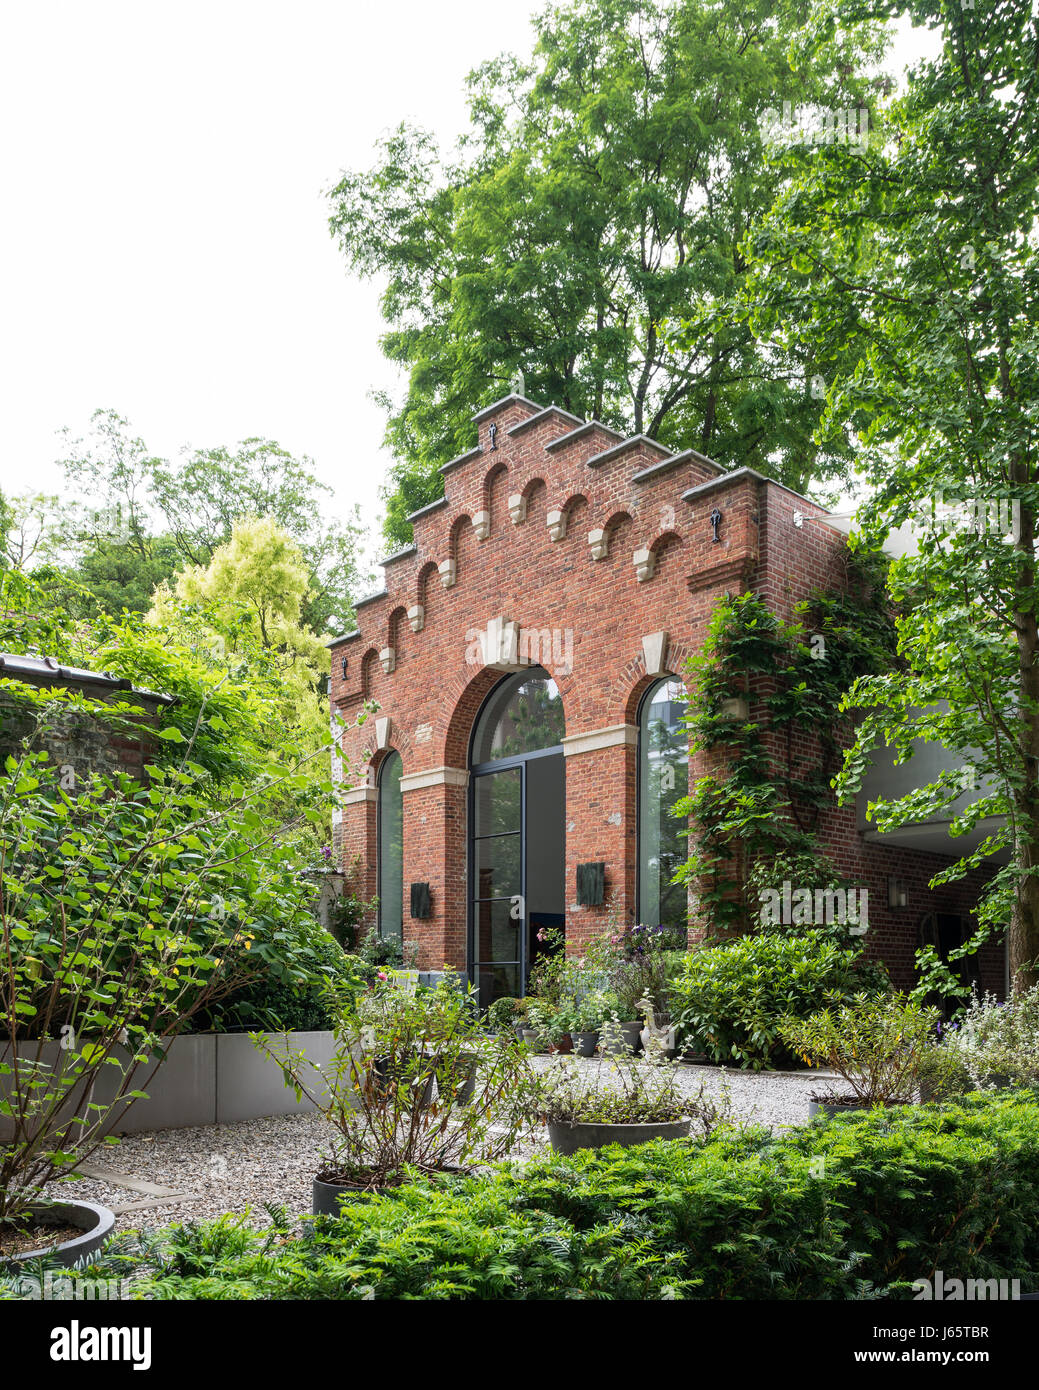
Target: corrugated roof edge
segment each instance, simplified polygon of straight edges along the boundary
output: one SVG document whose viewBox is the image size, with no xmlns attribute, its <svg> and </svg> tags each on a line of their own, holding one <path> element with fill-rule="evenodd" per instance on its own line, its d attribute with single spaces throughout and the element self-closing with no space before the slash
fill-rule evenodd
<svg viewBox="0 0 1039 1390">
<path fill-rule="evenodd" d="M 10 653 L 0 653 L 0 676 L 23 680 L 27 683 L 55 685 L 65 683 L 80 685 L 98 685 L 133 694 L 144 699 L 167 705 L 175 704 L 175 697 L 162 693 L 135 687 L 129 679 L 114 676 L 106 672 L 96 672 L 81 668 L 63 666 L 54 658 L 38 658 Z"/>
<path fill-rule="evenodd" d="M 510 437 L 517 436 L 538 425 L 550 417 L 557 416 L 578 426 L 585 423 L 581 418 L 553 404 L 526 418 L 510 428 L 507 432 Z"/>
<path fill-rule="evenodd" d="M 597 429 L 614 438 L 619 442 L 623 440 L 623 435 L 619 432 L 594 419 L 584 422 L 573 430 L 549 442 L 545 446 L 546 451 L 551 452 L 561 448 L 590 432 Z"/>
<path fill-rule="evenodd" d="M 413 544 L 376 562 L 381 566 L 387 566 L 397 561 L 417 553 L 417 545 Z"/>
<path fill-rule="evenodd" d="M 484 452 L 481 446 L 476 447 L 454 458 L 443 465 L 438 470 L 442 475 L 480 456 Z"/>
<path fill-rule="evenodd" d="M 732 482 L 745 478 L 749 478 L 770 484 L 775 487 L 811 507 L 819 509 L 824 515 L 819 520 L 824 520 L 832 514 L 825 507 L 777 480 L 748 467 L 742 467 L 695 485 L 682 494 L 682 501 L 691 501 L 717 490 Z"/>
<path fill-rule="evenodd" d="M 411 522 L 442 507 L 447 505 L 447 495 L 417 510 L 409 515 L 406 520 Z"/>
</svg>

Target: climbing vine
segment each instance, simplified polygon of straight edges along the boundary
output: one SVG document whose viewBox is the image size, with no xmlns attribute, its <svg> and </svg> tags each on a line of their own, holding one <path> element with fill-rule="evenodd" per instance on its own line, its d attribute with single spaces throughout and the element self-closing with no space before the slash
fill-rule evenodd
<svg viewBox="0 0 1039 1390">
<path fill-rule="evenodd" d="M 835 804 L 832 783 L 841 763 L 845 731 L 839 701 L 858 676 L 889 668 L 895 657 L 895 628 L 883 592 L 884 561 L 879 556 L 845 553 L 846 581 L 831 591 L 818 591 L 796 608 L 793 621 L 784 623 L 756 593 L 723 597 L 715 607 L 703 651 L 689 662 L 694 701 L 686 717 L 691 753 L 717 754 L 718 769 L 701 776 L 673 812 L 690 820 L 691 855 L 679 871 L 680 881 L 696 883 L 704 921 L 719 935 L 752 928 L 758 921 L 760 891 L 787 882 L 822 888 L 847 887 L 817 841 L 820 816 Z"/>
</svg>

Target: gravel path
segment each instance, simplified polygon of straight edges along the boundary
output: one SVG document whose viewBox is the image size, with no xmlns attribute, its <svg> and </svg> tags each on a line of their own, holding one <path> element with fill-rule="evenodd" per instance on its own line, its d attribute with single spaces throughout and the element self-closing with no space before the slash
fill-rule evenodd
<svg viewBox="0 0 1039 1390">
<path fill-rule="evenodd" d="M 214 1218 L 226 1212 L 249 1214 L 252 1224 L 265 1227 L 269 1221 L 263 1202 L 282 1203 L 293 1216 L 310 1211 L 312 1180 L 330 1135 L 320 1115 L 311 1113 L 258 1119 L 229 1125 L 164 1130 L 127 1136 L 119 1144 L 94 1155 L 93 1166 L 134 1180 L 136 1188 L 93 1177 L 77 1178 L 68 1188 L 69 1195 L 115 1208 L 118 1228 L 156 1228 L 175 1220 Z M 680 1066 L 678 1072 L 680 1089 L 694 1097 L 702 1086 L 720 1098 L 727 1090 L 734 1118 L 778 1129 L 806 1121 L 810 1093 L 820 1089 L 842 1089 L 822 1073 L 754 1073 L 700 1066 Z M 514 1152 L 521 1158 L 548 1146 L 540 1129 Z M 593 1083 L 599 1062 L 577 1058 L 577 1064 Z M 539 1071 L 553 1064 L 549 1057 L 531 1059 Z M 600 1075 L 603 1084 L 608 1084 L 609 1066 L 605 1064 Z"/>
</svg>

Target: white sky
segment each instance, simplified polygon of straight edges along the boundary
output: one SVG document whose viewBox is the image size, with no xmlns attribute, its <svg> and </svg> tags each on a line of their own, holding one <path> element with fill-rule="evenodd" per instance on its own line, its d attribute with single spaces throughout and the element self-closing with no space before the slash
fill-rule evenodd
<svg viewBox="0 0 1039 1390">
<path fill-rule="evenodd" d="M 182 0 L 174 7 L 147 0 L 0 0 L 0 485 L 6 493 L 60 489 L 57 430 L 64 425 L 84 434 L 94 407 L 115 407 L 160 455 L 262 434 L 314 459 L 320 476 L 335 487 L 337 511 L 359 501 L 370 524 L 379 514 L 377 490 L 389 460 L 380 447 L 384 416 L 367 393 L 395 385 L 395 372 L 378 351 L 377 287 L 352 280 L 329 234 L 324 193 L 342 168 L 367 167 L 376 138 L 406 117 L 428 127 L 449 143 L 464 125 L 463 77 L 474 65 L 502 50 L 526 51 L 535 0 L 502 5 L 469 0 L 384 0 L 379 4 L 251 0 Z M 899 63 L 919 49 L 914 42 L 900 45 Z"/>
</svg>

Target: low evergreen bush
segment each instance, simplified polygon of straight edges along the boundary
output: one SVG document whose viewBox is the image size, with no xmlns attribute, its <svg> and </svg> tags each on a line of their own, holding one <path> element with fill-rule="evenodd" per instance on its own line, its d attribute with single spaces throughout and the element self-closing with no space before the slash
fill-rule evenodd
<svg viewBox="0 0 1039 1390">
<path fill-rule="evenodd" d="M 956 1105 L 897 1108 L 814 1122 L 776 1139 L 763 1130 L 720 1129 L 706 1142 L 683 1140 L 538 1158 L 523 1167 L 503 1167 L 478 1177 L 413 1182 L 384 1195 L 350 1198 L 339 1218 L 307 1221 L 303 1235 L 291 1240 L 283 1218 L 268 1232 L 252 1232 L 236 1219 L 179 1226 L 142 1240 L 125 1235 L 85 1277 L 134 1277 L 139 1297 L 298 1299 L 837 1299 L 914 1296 L 913 1283 L 941 1269 L 947 1279 L 1020 1279 L 1022 1290 L 1039 1287 L 1039 1099 L 1033 1091 L 975 1094 Z"/>
</svg>

